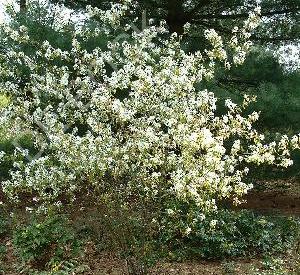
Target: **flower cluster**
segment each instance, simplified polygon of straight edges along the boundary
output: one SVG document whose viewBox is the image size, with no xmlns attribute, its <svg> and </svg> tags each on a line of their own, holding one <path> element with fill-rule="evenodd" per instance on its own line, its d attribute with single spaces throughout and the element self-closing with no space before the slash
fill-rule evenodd
<svg viewBox="0 0 300 275">
<path fill-rule="evenodd" d="M 270 163 L 283 166 L 290 165 L 289 152 L 300 145 L 300 137 L 296 136 L 291 140 L 285 137 L 278 143 L 264 144 L 263 137 L 251 126 L 258 118 L 257 112 L 243 117 L 242 112 L 252 100 L 247 96 L 241 107 L 228 100 L 226 104 L 228 111 L 222 116 L 216 116 L 216 98 L 212 92 L 198 89 L 198 82 L 214 76 L 214 61 L 219 60 L 229 63 L 230 57 L 220 36 L 213 30 L 206 31 L 206 36 L 213 48 L 205 52 L 186 53 L 181 49 L 180 40 L 175 33 L 166 39 L 166 28 L 162 25 L 152 26 L 138 33 L 127 27 L 123 31 L 128 39 L 123 42 L 110 41 L 105 48 L 98 48 L 88 51 L 81 46 L 85 33 L 74 35 L 72 51 L 66 52 L 54 48 L 46 41 L 36 55 L 44 58 L 42 67 L 37 58 L 29 57 L 16 50 L 10 55 L 32 71 L 30 77 L 24 88 L 12 81 L 1 82 L 0 89 L 13 97 L 9 115 L 15 122 L 11 130 L 14 135 L 23 130 L 31 131 L 36 149 L 44 151 L 43 156 L 30 162 L 22 161 L 15 162 L 10 179 L 2 183 L 3 190 L 8 197 L 17 200 L 23 192 L 34 194 L 35 200 L 44 205 L 54 202 L 58 204 L 64 194 L 76 200 L 76 194 L 90 190 L 97 190 L 96 194 L 103 194 L 109 190 L 122 193 L 125 202 L 131 202 L 136 196 L 154 202 L 167 201 L 172 202 L 165 209 L 166 215 L 176 217 L 181 213 L 174 202 L 184 203 L 191 206 L 186 233 L 189 234 L 194 222 L 204 219 L 207 212 L 215 210 L 220 200 L 230 198 L 237 202 L 253 186 L 242 182 L 248 171 L 246 163 Z M 245 24 L 246 30 L 234 30 L 234 37 L 229 46 L 235 49 L 233 57 L 234 63 L 241 63 L 248 49 L 249 42 L 245 40 L 247 30 L 255 27 L 257 15 L 251 15 Z M 99 27 L 96 34 L 90 31 L 89 35 L 110 34 L 107 22 L 111 23 L 111 33 L 115 32 L 121 16 L 128 6 L 115 5 L 112 10 L 104 12 L 89 10 L 93 17 L 96 13 L 106 23 L 104 28 Z M 2 68 L 1 74 L 13 76 L 18 67 L 8 64 Z M 217 221 L 213 221 L 211 227 L 215 226 Z M 244 38 L 240 43 L 238 37 Z"/>
</svg>

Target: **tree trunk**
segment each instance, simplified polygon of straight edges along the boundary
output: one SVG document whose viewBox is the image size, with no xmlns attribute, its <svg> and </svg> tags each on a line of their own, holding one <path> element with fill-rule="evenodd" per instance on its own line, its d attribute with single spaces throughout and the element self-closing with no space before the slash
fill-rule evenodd
<svg viewBox="0 0 300 275">
<path fill-rule="evenodd" d="M 27 5 L 26 0 L 20 0 L 19 2 L 20 12 L 26 12 L 27 8 Z"/>
<path fill-rule="evenodd" d="M 178 34 L 182 34 L 184 30 L 183 26 L 184 28 L 185 23 L 187 23 L 187 19 L 184 12 L 183 5 L 183 0 L 168 0 L 167 5 L 168 12 L 167 19 L 167 23 L 169 27 L 170 33 L 177 32 Z"/>
</svg>

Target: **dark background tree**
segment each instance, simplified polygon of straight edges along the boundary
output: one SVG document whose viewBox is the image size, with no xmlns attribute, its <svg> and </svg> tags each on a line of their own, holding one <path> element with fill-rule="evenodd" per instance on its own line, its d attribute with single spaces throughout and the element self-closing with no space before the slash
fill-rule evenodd
<svg viewBox="0 0 300 275">
<path fill-rule="evenodd" d="M 223 35 L 230 34 L 231 30 L 234 25 L 239 25 L 258 4 L 262 7 L 262 17 L 264 22 L 252 38 L 254 41 L 262 43 L 270 42 L 274 43 L 295 41 L 300 38 L 300 0 L 264 0 L 260 1 L 254 0 L 164 0 L 140 0 L 139 3 L 141 10 L 146 10 L 149 17 L 159 20 L 163 19 L 167 21 L 170 31 L 175 32 L 182 33 L 184 24 L 188 22 L 192 24 L 196 30 L 195 35 L 198 36 L 203 29 L 212 28 L 223 33 Z M 106 8 L 111 1 L 103 0 L 51 0 L 52 2 L 61 3 L 73 9 L 83 9 L 88 5 L 100 8 Z M 115 0 L 112 2 L 120 2 L 120 0 Z"/>
<path fill-rule="evenodd" d="M 23 12 L 25 12 L 27 8 L 27 5 L 26 0 L 19 0 L 20 11 Z"/>
</svg>

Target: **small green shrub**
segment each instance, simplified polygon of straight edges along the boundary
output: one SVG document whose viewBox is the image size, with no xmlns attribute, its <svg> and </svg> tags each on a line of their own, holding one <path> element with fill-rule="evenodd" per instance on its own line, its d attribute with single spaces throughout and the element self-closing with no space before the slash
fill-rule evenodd
<svg viewBox="0 0 300 275">
<path fill-rule="evenodd" d="M 209 217 L 196 225 L 196 229 L 189 235 L 182 239 L 173 239 L 168 243 L 177 244 L 174 248 L 174 257 L 190 257 L 190 256 L 213 259 L 218 259 L 227 257 L 250 256 L 267 253 L 269 254 L 283 252 L 295 245 L 299 237 L 300 224 L 298 220 L 292 218 L 280 217 L 268 217 L 256 215 L 253 212 L 244 210 L 237 212 L 227 210 L 223 210 Z M 212 227 L 212 220 L 218 220 L 215 226 Z"/>
<path fill-rule="evenodd" d="M 73 257 L 80 251 L 80 242 L 76 240 L 76 236 L 69 224 L 67 218 L 59 216 L 52 216 L 40 221 L 36 219 L 28 225 L 21 226 L 13 233 L 13 243 L 18 255 L 23 262 L 29 262 L 38 268 L 42 268 L 48 265 L 52 266 L 62 261 Z"/>
</svg>

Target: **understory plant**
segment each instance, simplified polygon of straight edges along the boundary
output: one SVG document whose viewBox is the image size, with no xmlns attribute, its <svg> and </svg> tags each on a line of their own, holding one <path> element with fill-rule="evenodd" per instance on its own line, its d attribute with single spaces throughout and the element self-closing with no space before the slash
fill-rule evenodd
<svg viewBox="0 0 300 275">
<path fill-rule="evenodd" d="M 114 4 L 110 10 L 103 11 L 96 8 L 88 8 L 88 25 L 78 26 L 74 30 L 71 50 L 56 48 L 47 41 L 33 46 L 25 26 L 12 27 L 9 23 L 0 27 L 6 42 L 11 45 L 4 53 L 0 53 L 0 92 L 8 94 L 10 101 L 9 106 L 3 110 L 0 122 L 8 128 L 11 136 L 16 136 L 25 131 L 31 134 L 37 155 L 33 155 L 27 148 L 16 146 L 15 154 L 16 158 L 8 179 L 1 184 L 2 191 L 9 200 L 24 207 L 24 197 L 28 204 L 46 212 L 50 208 L 72 204 L 75 208 L 82 201 L 92 204 L 116 199 L 124 210 L 136 205 L 135 209 L 147 209 L 147 226 L 156 228 L 160 232 L 173 230 L 182 236 L 187 236 L 196 230 L 198 225 L 216 210 L 219 203 L 226 199 L 238 204 L 253 186 L 243 181 L 248 172 L 248 164 L 270 164 L 286 167 L 292 164 L 289 151 L 299 147 L 300 135 L 289 138 L 285 135 L 277 142 L 264 142 L 264 136 L 252 127 L 260 115 L 256 112 L 243 116 L 243 112 L 253 99 L 246 95 L 242 104 L 238 105 L 226 99 L 226 112 L 222 115 L 216 115 L 216 98 L 213 91 L 200 88 L 199 84 L 212 79 L 217 68 L 226 69 L 243 63 L 251 45 L 249 39 L 251 31 L 259 24 L 259 9 L 255 10 L 244 23 L 243 28 L 233 28 L 231 41 L 225 42 L 213 28 L 204 32 L 211 45 L 206 51 L 186 52 L 181 48 L 181 37 L 174 33 L 169 35 L 164 21 L 157 26 L 151 25 L 151 19 L 147 28 L 139 31 L 133 24 L 124 23 L 123 16 L 128 13 L 134 14 L 134 3 L 126 0 L 124 4 Z M 104 45 L 86 49 L 87 42 L 96 38 L 105 41 Z M 34 53 L 26 54 L 27 47 L 35 49 Z M 212 220 L 213 227 L 219 220 Z"/>
<path fill-rule="evenodd" d="M 162 234 L 162 240 L 170 245 L 171 258 L 178 260 L 194 258 L 213 259 L 222 259 L 238 257 L 245 257 L 247 258 L 259 255 L 270 255 L 296 249 L 295 247 L 300 238 L 300 220 L 292 217 L 272 216 L 265 216 L 256 214 L 248 210 L 235 211 L 231 210 L 220 210 L 212 215 L 210 215 L 202 222 L 197 224 L 194 231 L 185 237 L 181 238 L 174 234 Z"/>
<path fill-rule="evenodd" d="M 27 224 L 20 225 L 14 230 L 13 237 L 13 244 L 16 254 L 20 258 L 20 262 L 28 265 L 29 264 L 35 268 L 42 269 L 46 267 L 59 270 L 61 263 L 68 260 L 72 259 L 77 256 L 80 250 L 80 240 L 78 240 L 67 218 L 61 215 L 52 216 L 41 218 L 34 218 Z"/>
</svg>

